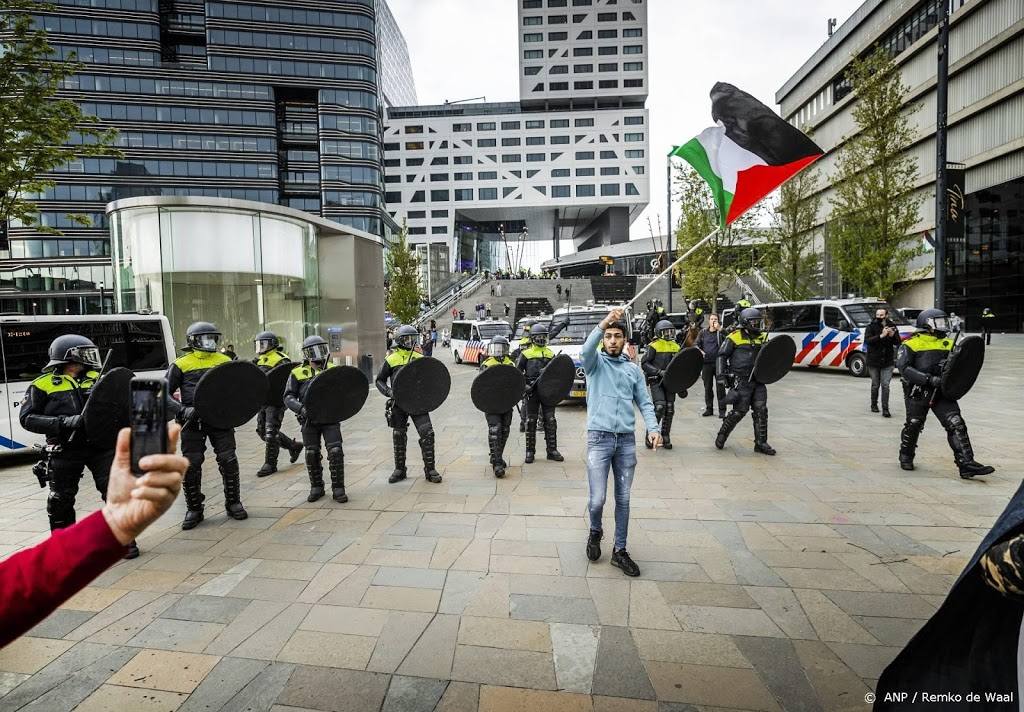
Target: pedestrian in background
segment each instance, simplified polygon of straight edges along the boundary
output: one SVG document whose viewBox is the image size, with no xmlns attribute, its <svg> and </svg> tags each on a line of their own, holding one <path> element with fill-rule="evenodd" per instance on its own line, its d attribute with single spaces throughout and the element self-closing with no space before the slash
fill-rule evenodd
<svg viewBox="0 0 1024 712">
<path fill-rule="evenodd" d="M 432 357 L 434 342 L 429 332 L 425 331 L 421 333 L 421 350 L 424 357 Z"/>
<path fill-rule="evenodd" d="M 961 317 L 957 316 L 955 312 L 950 312 L 950 325 L 952 333 L 957 334 L 961 333 L 962 327 L 962 321 Z"/>
<path fill-rule="evenodd" d="M 990 308 L 984 308 L 981 319 L 982 329 L 984 336 L 986 345 L 990 345 L 994 319 L 995 315 L 991 312 Z"/>
<path fill-rule="evenodd" d="M 885 418 L 891 417 L 889 406 L 890 383 L 895 362 L 895 352 L 900 344 L 900 336 L 895 324 L 889 318 L 887 309 L 881 308 L 876 310 L 875 318 L 865 329 L 864 341 L 867 349 L 867 366 L 871 382 L 870 400 L 872 413 L 879 413 L 878 400 L 879 390 L 881 390 L 882 413 Z"/>
<path fill-rule="evenodd" d="M 562 286 L 560 283 L 556 285 L 556 289 L 559 299 L 561 299 L 562 293 Z"/>
<path fill-rule="evenodd" d="M 508 317 L 510 313 L 510 307 L 507 302 L 504 305 L 504 317 Z"/>
<path fill-rule="evenodd" d="M 491 319 L 491 302 L 487 301 L 485 305 L 485 317 L 489 319 L 490 317 Z"/>
<path fill-rule="evenodd" d="M 718 414 L 720 419 L 725 417 L 726 407 L 724 402 L 726 394 L 724 384 L 717 378 L 716 365 L 723 338 L 719 317 L 715 312 L 709 315 L 708 326 L 701 329 L 694 340 L 694 344 L 703 355 L 703 362 L 701 374 L 705 389 L 705 409 L 701 416 L 709 417 L 714 415 L 714 399 L 717 394 Z"/>
</svg>

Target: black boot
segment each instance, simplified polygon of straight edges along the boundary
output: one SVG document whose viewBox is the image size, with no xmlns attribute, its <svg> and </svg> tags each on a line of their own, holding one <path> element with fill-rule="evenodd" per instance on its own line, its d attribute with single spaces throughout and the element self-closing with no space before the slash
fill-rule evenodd
<svg viewBox="0 0 1024 712">
<path fill-rule="evenodd" d="M 666 410 L 664 401 L 656 401 L 654 404 L 654 412 L 656 421 L 659 423 L 659 427 L 664 419 Z M 653 450 L 653 445 L 648 438 L 644 437 L 644 444 L 647 449 Z"/>
<path fill-rule="evenodd" d="M 508 463 L 503 458 L 503 453 L 507 443 L 510 433 L 510 425 L 503 425 L 501 431 L 501 442 L 500 446 L 501 462 L 502 467 L 507 469 Z"/>
<path fill-rule="evenodd" d="M 279 442 L 289 453 L 290 463 L 294 464 L 305 449 L 302 443 L 294 440 L 279 432 Z"/>
<path fill-rule="evenodd" d="M 752 409 L 752 416 L 754 428 L 755 452 L 771 456 L 775 455 L 776 451 L 767 443 L 768 423 L 768 411 L 767 407 Z"/>
<path fill-rule="evenodd" d="M 557 451 L 557 421 L 554 413 L 547 413 L 544 419 L 544 432 L 546 444 L 546 456 L 548 460 L 560 462 L 566 459 Z"/>
<path fill-rule="evenodd" d="M 344 455 L 342 446 L 340 444 L 328 450 L 328 460 L 332 485 L 332 497 L 336 502 L 343 503 L 349 502 L 345 490 Z"/>
<path fill-rule="evenodd" d="M 662 420 L 661 426 L 662 446 L 667 450 L 671 450 L 673 447 L 670 437 L 670 433 L 674 415 L 674 404 L 667 406 L 665 415 Z"/>
<path fill-rule="evenodd" d="M 716 438 L 715 445 L 719 450 L 723 449 L 728 437 L 737 424 L 742 420 L 747 411 L 738 411 L 733 409 L 724 416 L 722 426 Z"/>
<path fill-rule="evenodd" d="M 227 514 L 237 520 L 245 520 L 248 515 L 240 501 L 240 473 L 238 460 L 233 457 L 219 466 L 224 487 L 225 507 Z"/>
<path fill-rule="evenodd" d="M 960 414 L 953 414 L 946 424 L 948 441 L 954 453 L 954 459 L 958 467 L 961 478 L 970 479 L 976 476 L 984 476 L 994 472 L 994 468 L 974 461 L 974 455 L 965 422 Z"/>
<path fill-rule="evenodd" d="M 127 552 L 123 558 L 127 560 L 138 558 L 140 554 L 136 541 L 133 539 L 127 546 Z"/>
<path fill-rule="evenodd" d="M 265 477 L 277 472 L 277 466 L 280 449 L 280 444 L 278 440 L 277 433 L 268 432 L 266 437 L 265 458 L 265 462 L 257 474 L 258 477 Z"/>
<path fill-rule="evenodd" d="M 914 460 L 918 439 L 924 423 L 923 419 L 915 418 L 908 418 L 901 432 L 899 457 L 900 465 L 903 470 L 910 471 L 914 470 Z"/>
<path fill-rule="evenodd" d="M 435 438 L 434 431 L 430 428 L 419 441 L 423 457 L 425 477 L 430 483 L 441 483 L 442 477 L 437 471 L 435 465 Z"/>
<path fill-rule="evenodd" d="M 528 416 L 526 423 L 526 449 L 524 463 L 529 464 L 534 462 L 535 457 L 537 434 L 537 418 L 534 416 Z"/>
<path fill-rule="evenodd" d="M 498 478 L 504 477 L 505 473 L 505 464 L 501 457 L 502 453 L 502 435 L 500 425 L 488 425 L 488 440 L 490 459 L 490 464 L 492 465 L 494 476 Z"/>
<path fill-rule="evenodd" d="M 193 528 L 204 519 L 203 495 L 201 491 L 201 482 L 202 474 L 201 467 L 190 466 L 187 470 L 183 482 L 183 490 L 187 507 L 187 511 L 182 526 L 182 530 L 188 530 Z"/>
<path fill-rule="evenodd" d="M 325 493 L 323 477 L 322 458 L 321 454 L 318 448 L 311 447 L 305 449 L 305 458 L 310 484 L 310 491 L 306 501 L 313 502 L 317 501 L 323 497 Z"/>
<path fill-rule="evenodd" d="M 406 454 L 408 437 L 406 431 L 397 429 L 393 429 L 393 438 L 395 469 L 389 479 L 389 483 L 396 483 L 407 478 L 406 465 Z"/>
</svg>

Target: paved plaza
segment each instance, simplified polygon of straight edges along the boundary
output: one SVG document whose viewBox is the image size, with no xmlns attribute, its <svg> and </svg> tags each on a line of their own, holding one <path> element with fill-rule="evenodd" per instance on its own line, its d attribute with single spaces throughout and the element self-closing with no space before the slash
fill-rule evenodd
<svg viewBox="0 0 1024 712">
<path fill-rule="evenodd" d="M 567 461 L 523 465 L 524 438 L 513 426 L 506 479 L 495 480 L 487 463 L 485 423 L 468 398 L 474 370 L 437 351 L 452 372 L 452 395 L 434 417 L 443 484 L 424 481 L 414 429 L 410 437 L 410 480 L 391 486 L 391 434 L 383 419 L 384 398 L 373 390 L 362 413 L 343 425 L 350 503 L 305 502 L 309 483 L 301 461 L 264 480 L 255 478 L 263 453 L 252 426 L 238 432 L 247 521 L 227 519 L 213 457 L 206 466 L 207 521 L 183 533 L 184 499 L 140 538 L 141 558 L 116 565 L 35 629 L 0 652 L 0 710 L 254 711 L 274 710 L 501 711 L 861 710 L 882 669 L 936 608 L 1022 478 L 1019 454 L 1024 337 L 997 337 L 979 383 L 962 404 L 978 459 L 998 469 L 982 482 L 959 479 L 942 429 L 932 416 L 922 436 L 915 473 L 900 471 L 896 453 L 903 412 L 901 391 L 894 379 L 892 420 L 868 412 L 868 381 L 837 372 L 797 370 L 769 389 L 770 439 L 776 458 L 754 454 L 750 417 L 738 426 L 724 452 L 712 446 L 719 419 L 699 417 L 702 397 L 677 402 L 673 451 L 639 451 L 628 549 L 643 571 L 631 580 L 609 564 L 613 506 L 606 505 L 604 555 L 596 564 L 586 560 L 585 408 L 574 404 L 558 408 L 560 448 Z M 45 496 L 27 466 L 0 471 L 0 556 L 46 538 Z M 79 496 L 80 513 L 100 506 L 87 474 Z M 294 436 L 298 427 L 290 415 L 284 430 Z"/>
</svg>

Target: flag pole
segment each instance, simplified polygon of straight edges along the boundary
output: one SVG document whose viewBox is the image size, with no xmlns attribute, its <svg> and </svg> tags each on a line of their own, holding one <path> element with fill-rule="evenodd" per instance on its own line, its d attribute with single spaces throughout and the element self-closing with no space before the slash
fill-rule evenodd
<svg viewBox="0 0 1024 712">
<path fill-rule="evenodd" d="M 673 233 L 672 226 L 672 163 L 671 154 L 666 158 L 667 166 L 667 238 L 666 261 L 671 258 L 672 254 Z M 667 312 L 671 314 L 673 310 L 672 295 L 672 280 L 670 276 L 668 287 Z"/>
<path fill-rule="evenodd" d="M 673 262 L 661 273 L 631 299 L 622 306 L 623 309 L 627 309 L 655 284 L 662 277 L 670 273 L 673 268 L 715 236 L 721 228 L 717 228 L 699 241 Z"/>
</svg>

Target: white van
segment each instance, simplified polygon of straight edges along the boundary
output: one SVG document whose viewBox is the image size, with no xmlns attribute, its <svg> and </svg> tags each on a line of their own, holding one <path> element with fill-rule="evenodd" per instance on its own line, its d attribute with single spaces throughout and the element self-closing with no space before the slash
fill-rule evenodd
<svg viewBox="0 0 1024 712">
<path fill-rule="evenodd" d="M 162 377 L 175 357 L 173 341 L 168 320 L 162 315 L 119 314 L 83 316 L 0 316 L 0 351 L 3 357 L 2 397 L 0 403 L 0 455 L 15 454 L 37 445 L 45 445 L 45 436 L 26 431 L 20 426 L 18 410 L 30 383 L 39 376 L 48 360 L 48 347 L 56 337 L 71 333 L 83 335 L 95 343 L 103 360 L 112 351 L 108 368 L 124 366 L 141 376 Z"/>
<path fill-rule="evenodd" d="M 871 323 L 878 308 L 888 309 L 890 320 L 896 324 L 903 341 L 917 330 L 900 313 L 880 299 L 864 298 L 859 299 L 821 300 L 775 303 L 755 305 L 765 316 L 770 338 L 790 337 L 797 343 L 794 365 L 815 368 L 847 368 L 856 376 L 867 376 L 867 358 L 863 335 L 864 329 Z"/>
<path fill-rule="evenodd" d="M 506 336 L 511 341 L 513 329 L 509 322 L 502 320 L 488 319 L 484 320 L 457 320 L 452 323 L 449 347 L 457 364 L 466 363 L 478 365 L 487 358 L 487 347 L 492 337 L 498 335 Z"/>
<path fill-rule="evenodd" d="M 548 347 L 557 354 L 565 353 L 572 358 L 576 367 L 576 377 L 569 395 L 570 399 L 586 399 L 586 379 L 580 356 L 584 342 L 593 330 L 608 314 L 612 306 L 599 304 L 595 305 L 556 309 L 551 319 L 551 329 L 555 329 L 564 321 L 565 317 L 569 316 L 569 325 L 557 333 L 555 337 L 549 339 Z M 624 319 L 628 332 L 625 336 L 627 340 L 626 351 L 631 360 L 636 361 L 638 347 L 630 342 L 633 332 L 633 325 L 631 319 Z"/>
</svg>

